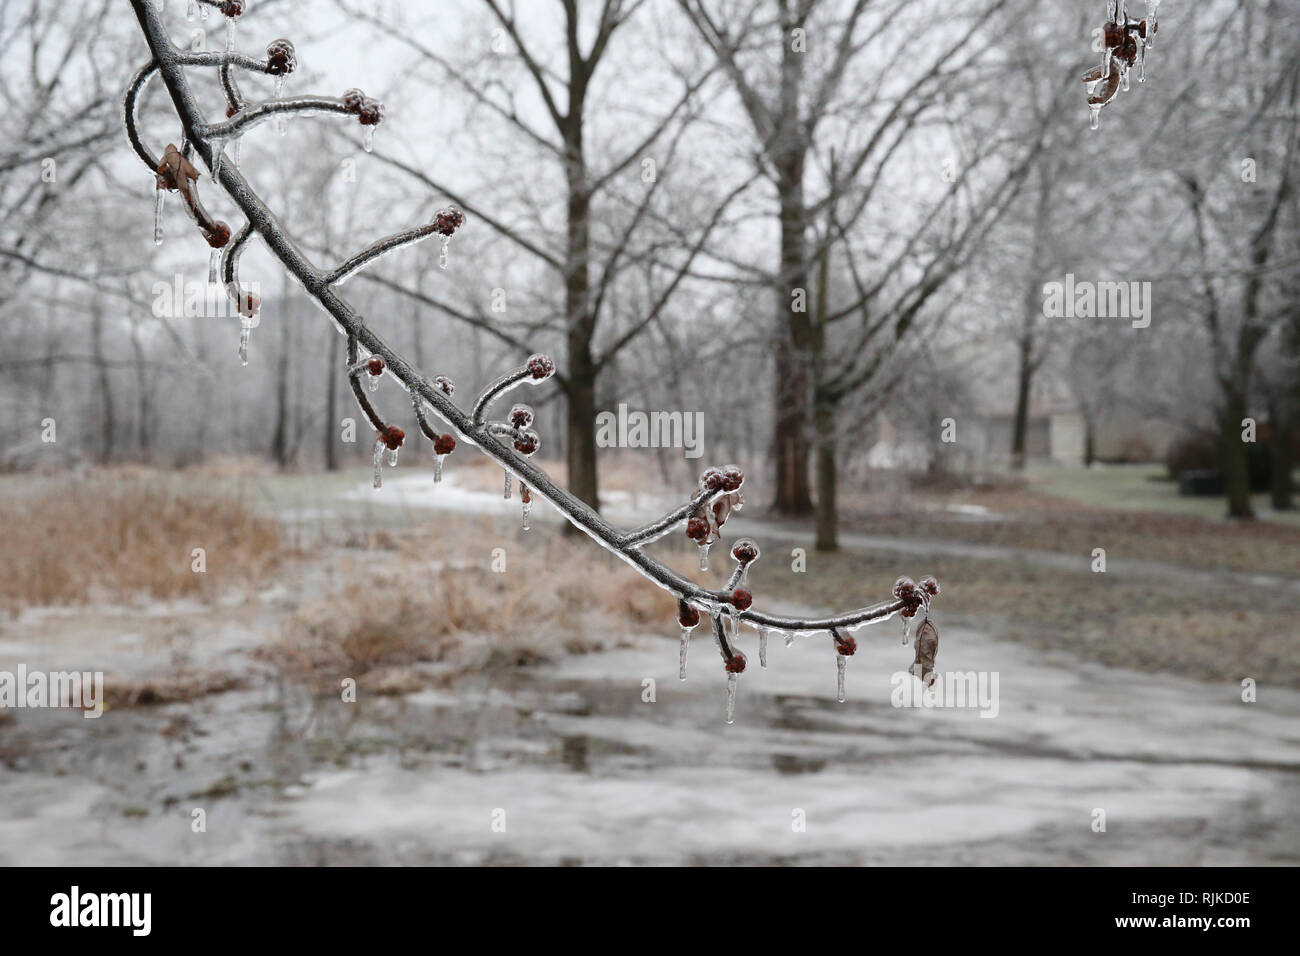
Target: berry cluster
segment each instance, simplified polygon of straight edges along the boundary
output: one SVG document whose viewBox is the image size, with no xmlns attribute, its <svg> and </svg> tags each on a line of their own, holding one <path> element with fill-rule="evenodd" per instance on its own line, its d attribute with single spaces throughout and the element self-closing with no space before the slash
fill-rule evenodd
<svg viewBox="0 0 1300 956">
<path fill-rule="evenodd" d="M 446 376 L 439 375 L 435 378 L 434 385 L 446 395 L 450 397 L 454 394 L 455 386 L 451 379 Z"/>
<path fill-rule="evenodd" d="M 532 378 L 536 381 L 542 381 L 551 377 L 555 372 L 556 367 L 553 359 L 548 355 L 540 353 L 535 353 L 528 359 L 527 368 Z"/>
<path fill-rule="evenodd" d="M 280 38 L 271 42 L 266 48 L 267 56 L 266 72 L 274 76 L 282 76 L 293 72 L 297 66 L 296 52 L 292 43 L 288 39 Z"/>
<path fill-rule="evenodd" d="M 452 236 L 463 224 L 465 220 L 464 214 L 454 206 L 440 211 L 435 215 L 433 223 L 436 233 L 445 236 Z"/>
<path fill-rule="evenodd" d="M 386 367 L 383 358 L 378 356 L 373 356 L 366 362 L 366 370 L 370 376 L 378 377 L 382 375 Z"/>
<path fill-rule="evenodd" d="M 384 107 L 379 101 L 367 96 L 360 89 L 352 88 L 343 92 L 342 99 L 346 112 L 357 116 L 362 126 L 377 126 L 382 122 L 384 115 Z"/>
<path fill-rule="evenodd" d="M 940 589 L 937 579 L 932 576 L 924 576 L 919 583 L 904 575 L 896 581 L 892 593 L 895 598 L 906 603 L 900 612 L 903 618 L 913 618 L 923 606 L 928 607 L 931 598 L 939 595 Z"/>
<path fill-rule="evenodd" d="M 378 440 L 383 443 L 386 448 L 391 451 L 395 451 L 401 447 L 404 441 L 405 435 L 404 431 L 399 427 L 395 425 L 389 425 L 384 431 L 379 433 Z"/>
<path fill-rule="evenodd" d="M 1128 17 L 1123 0 L 1111 0 L 1108 4 L 1107 21 L 1102 27 L 1103 59 L 1101 65 L 1088 71 L 1082 78 L 1087 88 L 1092 129 L 1098 128 L 1100 108 L 1112 101 L 1121 89 L 1128 91 L 1130 69 L 1137 66 L 1139 83 L 1145 81 L 1145 55 L 1158 31 L 1156 11 L 1160 0 L 1146 0 L 1147 15 L 1140 19 Z"/>
<path fill-rule="evenodd" d="M 233 19 L 239 17 L 243 14 L 245 7 L 243 0 L 222 0 L 219 5 L 219 10 L 225 17 Z"/>
</svg>

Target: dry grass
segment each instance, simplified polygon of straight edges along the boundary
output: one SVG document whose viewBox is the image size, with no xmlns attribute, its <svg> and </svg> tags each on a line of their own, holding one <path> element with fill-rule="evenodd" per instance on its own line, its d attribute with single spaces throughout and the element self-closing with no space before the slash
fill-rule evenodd
<svg viewBox="0 0 1300 956">
<path fill-rule="evenodd" d="M 534 531 L 528 540 L 506 548 L 506 572 L 493 571 L 490 547 L 480 548 L 484 558 L 476 564 L 450 564 L 431 559 L 429 555 L 463 555 L 467 523 L 447 522 L 419 534 L 389 535 L 371 544 L 379 549 L 348 559 L 336 578 L 345 583 L 327 598 L 300 608 L 292 617 L 280 642 L 266 655 L 287 671 L 334 688 L 340 678 L 370 676 L 365 685 L 373 692 L 409 690 L 413 681 L 402 669 L 433 662 L 453 672 L 519 666 L 620 646 L 630 634 L 670 627 L 675 606 L 670 596 L 619 562 L 609 561 L 586 540 L 573 540 L 554 532 Z M 672 559 L 684 574 L 689 570 L 688 558 Z"/>
<path fill-rule="evenodd" d="M 11 613 L 25 605 L 62 605 L 100 600 L 128 600 L 144 595 L 160 599 L 207 597 L 258 578 L 275 560 L 281 543 L 277 523 L 257 516 L 234 496 L 195 493 L 178 477 L 138 470 L 97 472 L 85 477 L 54 478 L 15 487 L 0 505 L 0 601 Z M 194 548 L 205 550 L 206 573 L 196 573 L 192 568 Z"/>
</svg>

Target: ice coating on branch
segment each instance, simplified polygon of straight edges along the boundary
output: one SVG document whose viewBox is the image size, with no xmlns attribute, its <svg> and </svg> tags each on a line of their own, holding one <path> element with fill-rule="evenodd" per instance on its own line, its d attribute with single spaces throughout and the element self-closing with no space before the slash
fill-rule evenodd
<svg viewBox="0 0 1300 956">
<path fill-rule="evenodd" d="M 242 366 L 247 367 L 253 319 L 251 316 L 241 316 L 241 326 L 238 353 Z"/>
<path fill-rule="evenodd" d="M 382 461 L 385 448 L 385 444 L 382 436 L 376 440 L 373 456 L 373 488 L 378 489 L 382 487 Z"/>
<path fill-rule="evenodd" d="M 188 0 L 186 17 L 188 21 L 193 22 L 198 15 L 199 9 L 199 4 L 198 0 Z"/>
<path fill-rule="evenodd" d="M 769 629 L 765 627 L 760 627 L 758 635 L 759 659 L 760 667 L 765 669 L 767 666 L 767 650 L 769 634 Z"/>
<path fill-rule="evenodd" d="M 700 613 L 697 609 L 679 600 L 678 605 L 679 609 L 677 620 L 681 630 L 681 639 L 679 655 L 679 680 L 684 681 L 686 677 L 686 671 L 687 655 L 691 633 L 700 621 Z"/>
<path fill-rule="evenodd" d="M 218 284 L 218 271 L 221 255 L 220 248 L 215 247 L 210 249 L 207 281 L 209 285 L 213 285 Z"/>
<path fill-rule="evenodd" d="M 734 673 L 727 673 L 726 724 L 734 724 L 738 681 L 738 674 Z"/>
<path fill-rule="evenodd" d="M 435 459 L 434 478 L 435 482 L 441 482 L 444 463 L 446 458 L 454 449 L 456 444 L 454 436 L 450 434 L 443 434 L 436 439 L 433 447 Z"/>
<path fill-rule="evenodd" d="M 530 490 L 527 485 L 521 482 L 521 500 L 522 530 L 526 532 L 530 530 L 530 518 L 532 507 Z"/>
<path fill-rule="evenodd" d="M 511 497 L 512 477 L 511 472 L 503 470 L 504 476 L 503 498 L 508 501 Z"/>
</svg>

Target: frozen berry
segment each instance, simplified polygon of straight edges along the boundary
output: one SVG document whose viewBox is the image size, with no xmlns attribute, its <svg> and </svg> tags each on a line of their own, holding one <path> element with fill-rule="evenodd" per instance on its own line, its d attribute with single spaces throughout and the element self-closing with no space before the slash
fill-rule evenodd
<svg viewBox="0 0 1300 956">
<path fill-rule="evenodd" d="M 401 447 L 404 441 L 405 435 L 404 431 L 399 427 L 391 424 L 381 435 L 380 437 L 386 447 L 391 450 L 395 450 Z"/>
<path fill-rule="evenodd" d="M 725 477 L 721 469 L 714 467 L 709 467 L 701 474 L 700 481 L 700 487 L 708 491 L 717 491 L 722 489 L 725 483 Z"/>
<path fill-rule="evenodd" d="M 697 626 L 700 620 L 700 612 L 695 608 L 688 605 L 679 611 L 679 622 L 682 627 L 691 628 Z"/>
<path fill-rule="evenodd" d="M 260 308 L 260 297 L 247 293 L 237 293 L 235 296 L 237 307 L 239 314 L 252 319 L 257 313 Z"/>
<path fill-rule="evenodd" d="M 897 579 L 892 591 L 894 598 L 902 600 L 909 600 L 915 596 L 916 592 L 916 584 L 910 577 L 902 576 Z"/>
<path fill-rule="evenodd" d="M 536 353 L 528 359 L 527 366 L 532 378 L 539 381 L 544 380 L 552 376 L 555 371 L 555 362 L 548 354 Z"/>
<path fill-rule="evenodd" d="M 744 480 L 744 473 L 737 465 L 729 465 L 722 469 L 723 481 L 723 488 L 727 491 L 735 491 L 739 489 Z"/>
<path fill-rule="evenodd" d="M 744 538 L 736 542 L 732 550 L 732 556 L 743 565 L 750 563 L 758 558 L 760 553 L 759 549 L 756 543 L 750 539 Z"/>
<path fill-rule="evenodd" d="M 743 673 L 746 667 L 746 659 L 744 655 L 740 653 L 735 653 L 726 661 L 724 667 L 726 672 L 737 674 Z"/>
<path fill-rule="evenodd" d="M 740 610 L 746 610 L 753 604 L 753 596 L 751 592 L 744 588 L 736 588 L 733 592 L 731 598 L 731 602 L 736 609 Z"/>
<path fill-rule="evenodd" d="M 1125 36 L 1124 30 L 1115 21 L 1111 21 L 1104 24 L 1103 30 L 1105 47 L 1110 48 L 1118 47 L 1123 43 Z"/>
<path fill-rule="evenodd" d="M 434 381 L 434 385 L 449 397 L 453 395 L 455 388 L 454 384 L 447 376 L 437 376 Z"/>
<path fill-rule="evenodd" d="M 531 492 L 527 485 L 522 485 L 521 490 L 521 501 L 523 504 L 527 504 L 531 503 Z"/>
<path fill-rule="evenodd" d="M 451 236 L 463 225 L 465 217 L 462 212 L 454 207 L 439 211 L 436 215 L 433 222 L 436 232 L 444 236 Z"/>
<path fill-rule="evenodd" d="M 686 533 L 689 539 L 703 543 L 708 537 L 710 532 L 710 526 L 707 520 L 698 516 L 689 518 L 686 527 Z"/>
<path fill-rule="evenodd" d="M 362 104 L 367 98 L 361 90 L 353 88 L 344 92 L 342 99 L 346 110 L 350 113 L 355 114 L 359 113 Z"/>
<path fill-rule="evenodd" d="M 540 448 L 540 438 L 535 431 L 525 430 L 519 436 L 515 438 L 514 447 L 517 452 L 526 456 L 531 456 Z"/>
<path fill-rule="evenodd" d="M 534 422 L 534 411 L 529 405 L 520 403 L 512 406 L 508 418 L 509 423 L 514 427 L 520 429 L 526 428 Z"/>
<path fill-rule="evenodd" d="M 245 6 L 244 0 L 222 0 L 219 7 L 222 14 L 228 18 L 237 18 L 243 14 Z"/>
<path fill-rule="evenodd" d="M 383 120 L 385 111 L 382 103 L 372 98 L 365 97 L 360 104 L 357 111 L 360 124 L 364 126 L 378 126 Z"/>
<path fill-rule="evenodd" d="M 938 596 L 940 592 L 940 584 L 934 576 L 925 576 L 917 583 L 920 589 L 931 596 Z"/>
<path fill-rule="evenodd" d="M 456 446 L 456 439 L 450 434 L 443 434 L 434 441 L 434 452 L 438 455 L 446 455 L 452 453 Z"/>
<path fill-rule="evenodd" d="M 266 71 L 272 75 L 283 75 L 293 72 L 297 65 L 295 49 L 292 43 L 288 39 L 281 38 L 272 41 L 267 48 L 267 62 Z"/>
<path fill-rule="evenodd" d="M 385 362 L 380 356 L 372 356 L 367 363 L 367 371 L 372 376 L 381 376 L 385 368 Z"/>
<path fill-rule="evenodd" d="M 215 221 L 211 230 L 204 230 L 204 237 L 209 245 L 215 249 L 223 248 L 228 242 L 231 235 L 231 231 L 228 225 L 221 221 Z"/>
<path fill-rule="evenodd" d="M 856 653 L 857 647 L 857 643 L 855 639 L 849 636 L 841 636 L 837 634 L 835 637 L 835 648 L 838 653 L 843 656 L 852 656 Z"/>
</svg>

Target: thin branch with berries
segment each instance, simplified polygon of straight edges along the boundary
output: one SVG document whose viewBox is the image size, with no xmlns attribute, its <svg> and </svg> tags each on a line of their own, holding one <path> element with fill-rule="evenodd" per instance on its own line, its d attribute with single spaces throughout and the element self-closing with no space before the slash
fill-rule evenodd
<svg viewBox="0 0 1300 956">
<path fill-rule="evenodd" d="M 518 386 L 543 384 L 557 372 L 554 360 L 538 353 L 485 388 L 468 414 L 453 401 L 454 384 L 443 375 L 431 380 L 390 347 L 337 290 L 348 277 L 387 254 L 437 234 L 447 243 L 465 222 L 460 210 L 443 210 L 428 224 L 379 240 L 332 269 L 311 263 L 242 174 L 237 159 L 221 161 L 223 145 L 264 117 L 324 111 L 355 116 L 370 131 L 383 120 L 383 107 L 355 89 L 338 98 L 301 96 L 251 104 L 229 75 L 235 68 L 282 77 L 296 69 L 296 54 L 288 40 L 273 40 L 264 61 L 234 53 L 198 54 L 177 48 L 171 41 L 158 5 L 151 0 L 130 0 L 153 58 L 132 79 L 124 99 L 125 126 L 132 148 L 149 169 L 158 193 L 179 193 L 207 244 L 220 251 L 220 277 L 242 317 L 240 355 L 247 362 L 248 334 L 261 303 L 239 285 L 238 264 L 242 250 L 255 234 L 347 336 L 347 374 L 353 397 L 375 432 L 375 486 L 379 487 L 382 459 L 395 466 L 406 432 L 380 412 L 370 397 L 386 375 L 406 389 L 419 432 L 432 442 L 436 479 L 441 479 L 443 462 L 461 440 L 473 445 L 504 469 L 506 498 L 510 498 L 512 477 L 519 482 L 525 530 L 534 495 L 551 504 L 566 520 L 676 598 L 682 631 L 681 676 L 692 631 L 706 613 L 728 678 L 728 721 L 734 709 L 736 679 L 745 670 L 746 658 L 737 645 L 741 623 L 757 630 L 761 666 L 765 667 L 768 635 L 781 632 L 789 644 L 798 636 L 819 632 L 831 635 L 842 695 L 844 661 L 856 651 L 856 641 L 844 633 L 899 615 L 917 631 L 916 676 L 932 681 L 938 633 L 929 619 L 930 600 L 940 592 L 936 580 L 900 578 L 890 600 L 821 618 L 786 617 L 759 609 L 745 583 L 760 549 L 750 538 L 735 542 L 730 555 L 736 563 L 724 589 L 714 591 L 682 576 L 645 551 L 644 546 L 681 526 L 700 550 L 702 569 L 727 520 L 743 506 L 744 473 L 736 466 L 707 469 L 687 502 L 645 527 L 623 532 L 555 482 L 532 461 L 540 447 L 531 406 L 515 403 L 503 421 L 488 417 L 495 400 Z M 142 90 L 155 74 L 164 82 L 181 129 L 182 147 L 169 144 L 159 161 L 140 137 L 136 114 Z M 213 180 L 247 219 L 232 240 L 229 227 L 209 216 L 198 199 L 198 171 L 189 158 L 195 155 L 208 166 Z M 186 75 L 186 67 L 214 67 L 222 71 L 228 121 L 208 124 Z M 234 5 L 211 3 L 230 19 Z M 431 416 L 443 421 L 450 431 L 433 428 Z"/>
</svg>

